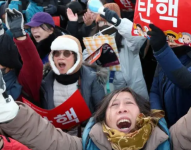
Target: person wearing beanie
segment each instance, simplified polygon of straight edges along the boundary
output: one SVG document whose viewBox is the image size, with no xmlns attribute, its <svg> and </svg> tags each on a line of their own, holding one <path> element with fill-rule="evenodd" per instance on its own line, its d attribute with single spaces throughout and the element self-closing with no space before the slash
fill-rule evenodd
<svg viewBox="0 0 191 150">
<path fill-rule="evenodd" d="M 31 98 L 32 102 L 33 102 L 38 105 L 40 105 L 40 94 L 39 92 L 42 79 L 42 73 L 43 65 L 41 60 L 37 52 L 32 50 L 35 48 L 34 44 L 29 44 L 32 42 L 29 37 L 25 39 L 23 44 L 20 37 L 28 37 L 24 29 L 24 20 L 21 13 L 18 11 L 14 9 L 13 10 L 7 9 L 7 14 L 5 19 L 6 21 L 6 25 L 8 28 L 12 33 L 14 37 L 14 43 L 12 40 L 6 33 L 0 36 L 0 61 L 1 69 L 3 73 L 3 77 L 6 83 L 7 89 L 6 89 L 9 94 L 13 96 L 14 100 L 21 100 L 21 96 L 26 96 Z M 21 63 L 18 54 L 18 50 L 22 61 L 22 65 Z M 20 46 L 21 48 L 26 50 L 22 51 L 21 51 Z M 26 45 L 24 44 L 27 44 L 27 49 L 25 49 Z"/>
<path fill-rule="evenodd" d="M 80 43 L 78 39 L 72 36 L 68 35 L 58 36 L 52 43 L 51 46 L 51 51 L 49 57 L 50 65 L 52 69 L 46 77 L 42 83 L 42 88 L 47 91 L 43 105 L 47 109 L 52 109 L 58 106 L 64 102 L 79 88 L 84 99 L 87 105 L 92 113 L 95 111 L 97 106 L 101 100 L 105 95 L 104 89 L 102 85 L 98 82 L 98 78 L 95 70 L 82 64 L 82 49 Z"/>
<path fill-rule="evenodd" d="M 159 109 L 165 111 L 165 118 L 169 127 L 176 123 L 179 119 L 187 113 L 191 106 L 191 47 L 185 45 L 183 46 L 170 48 L 170 47 L 166 41 L 166 37 L 163 31 L 155 25 L 151 24 L 150 27 L 153 30 L 147 33 L 151 36 L 150 41 L 151 46 L 152 46 L 154 55 L 158 63 L 152 85 L 150 93 L 150 100 L 152 109 Z"/>
<path fill-rule="evenodd" d="M 102 33 L 103 34 L 108 34 L 116 37 L 115 38 L 115 39 L 119 54 L 119 58 L 121 69 L 121 71 L 115 71 L 113 82 L 111 80 L 109 84 L 113 84 L 115 90 L 127 86 L 134 90 L 137 93 L 141 94 L 145 99 L 149 98 L 147 89 L 145 81 L 143 75 L 139 54 L 140 49 L 144 43 L 146 39 L 144 37 L 132 36 L 131 33 L 132 28 L 133 24 L 131 21 L 125 18 L 119 18 L 121 17 L 120 10 L 119 6 L 115 3 L 109 3 L 104 5 L 105 9 L 104 8 L 105 16 L 101 15 L 98 15 L 96 20 L 97 24 L 95 29 L 91 34 L 92 36 L 101 31 L 104 29 L 108 29 Z M 82 57 L 86 58 L 87 56 L 87 52 L 85 49 L 83 52 L 84 56 Z M 112 22 L 112 17 L 116 18 L 117 22 L 116 23 Z M 113 28 L 109 29 L 106 28 L 111 27 L 112 24 Z M 111 87 L 109 90 L 112 91 Z"/>
<path fill-rule="evenodd" d="M 24 25 L 31 28 L 31 37 L 37 49 L 41 59 L 42 59 L 43 64 L 47 63 L 48 61 L 48 55 L 50 52 L 51 51 L 50 48 L 52 41 L 57 37 L 64 34 L 68 34 L 68 31 L 65 30 L 57 27 L 54 22 L 51 15 L 45 12 L 38 12 L 32 17 L 31 21 Z"/>
</svg>

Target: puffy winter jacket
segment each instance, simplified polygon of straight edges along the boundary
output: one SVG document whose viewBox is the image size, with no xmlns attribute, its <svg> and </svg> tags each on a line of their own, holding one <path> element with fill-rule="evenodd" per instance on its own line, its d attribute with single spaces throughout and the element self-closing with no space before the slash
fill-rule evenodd
<svg viewBox="0 0 191 150">
<path fill-rule="evenodd" d="M 191 50 L 189 53 L 181 55 L 179 59 L 168 45 L 166 45 L 157 53 L 155 53 L 155 57 L 158 62 L 158 64 L 150 93 L 150 97 L 151 107 L 153 109 L 161 109 L 165 111 L 166 115 L 166 119 L 169 126 L 173 125 L 180 118 L 185 115 L 191 106 Z"/>
</svg>

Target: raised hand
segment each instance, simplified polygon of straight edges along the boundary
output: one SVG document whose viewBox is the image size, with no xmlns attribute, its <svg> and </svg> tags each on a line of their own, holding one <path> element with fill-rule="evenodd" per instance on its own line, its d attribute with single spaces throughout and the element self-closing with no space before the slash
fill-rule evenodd
<svg viewBox="0 0 191 150">
<path fill-rule="evenodd" d="M 87 25 L 85 26 L 90 26 L 96 18 L 96 14 L 95 14 L 91 12 L 87 11 L 84 15 L 83 17 L 84 23 Z"/>
<path fill-rule="evenodd" d="M 67 10 L 67 14 L 69 21 L 74 21 L 75 23 L 78 19 L 78 17 L 77 12 L 75 15 L 69 7 Z"/>
<path fill-rule="evenodd" d="M 164 47 L 167 42 L 166 41 L 166 37 L 163 31 L 157 27 L 153 24 L 150 24 L 149 26 L 152 30 L 153 31 L 148 31 L 147 33 L 150 37 L 151 35 L 150 39 L 150 43 L 152 47 L 155 52 L 158 51 Z"/>
<path fill-rule="evenodd" d="M 107 8 L 104 8 L 104 11 L 105 15 L 101 15 L 103 14 L 99 15 L 110 23 L 116 26 L 118 26 L 121 22 L 121 20 L 116 12 L 111 10 Z M 117 22 L 114 22 L 115 21 Z"/>
<path fill-rule="evenodd" d="M 12 10 L 8 8 L 7 10 L 6 8 L 6 15 L 5 20 L 7 28 L 12 32 L 13 36 L 13 37 L 17 38 L 22 37 L 26 35 L 26 33 L 24 29 L 24 19 L 22 13 L 15 9 Z"/>
</svg>

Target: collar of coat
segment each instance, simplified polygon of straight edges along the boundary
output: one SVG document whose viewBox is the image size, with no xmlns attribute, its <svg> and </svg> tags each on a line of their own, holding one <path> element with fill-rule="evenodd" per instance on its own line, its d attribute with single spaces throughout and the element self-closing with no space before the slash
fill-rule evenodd
<svg viewBox="0 0 191 150">
<path fill-rule="evenodd" d="M 98 123 L 94 125 L 91 130 L 89 134 L 90 137 L 94 143 L 99 149 L 104 150 L 112 150 L 112 149 L 111 145 L 107 139 L 106 135 L 103 133 L 101 123 Z M 155 127 L 155 128 L 152 133 L 145 147 L 145 150 L 152 150 L 156 149 L 159 145 L 168 139 L 168 135 L 164 132 L 158 127 Z"/>
</svg>

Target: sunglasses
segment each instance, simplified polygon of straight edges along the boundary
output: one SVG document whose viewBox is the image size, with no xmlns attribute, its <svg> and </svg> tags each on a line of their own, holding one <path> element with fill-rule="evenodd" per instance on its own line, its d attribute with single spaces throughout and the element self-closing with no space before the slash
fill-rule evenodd
<svg viewBox="0 0 191 150">
<path fill-rule="evenodd" d="M 55 51 L 53 52 L 53 56 L 58 57 L 62 54 L 64 55 L 64 57 L 68 58 L 69 57 L 74 53 L 68 50 L 63 50 L 65 51 Z"/>
</svg>

